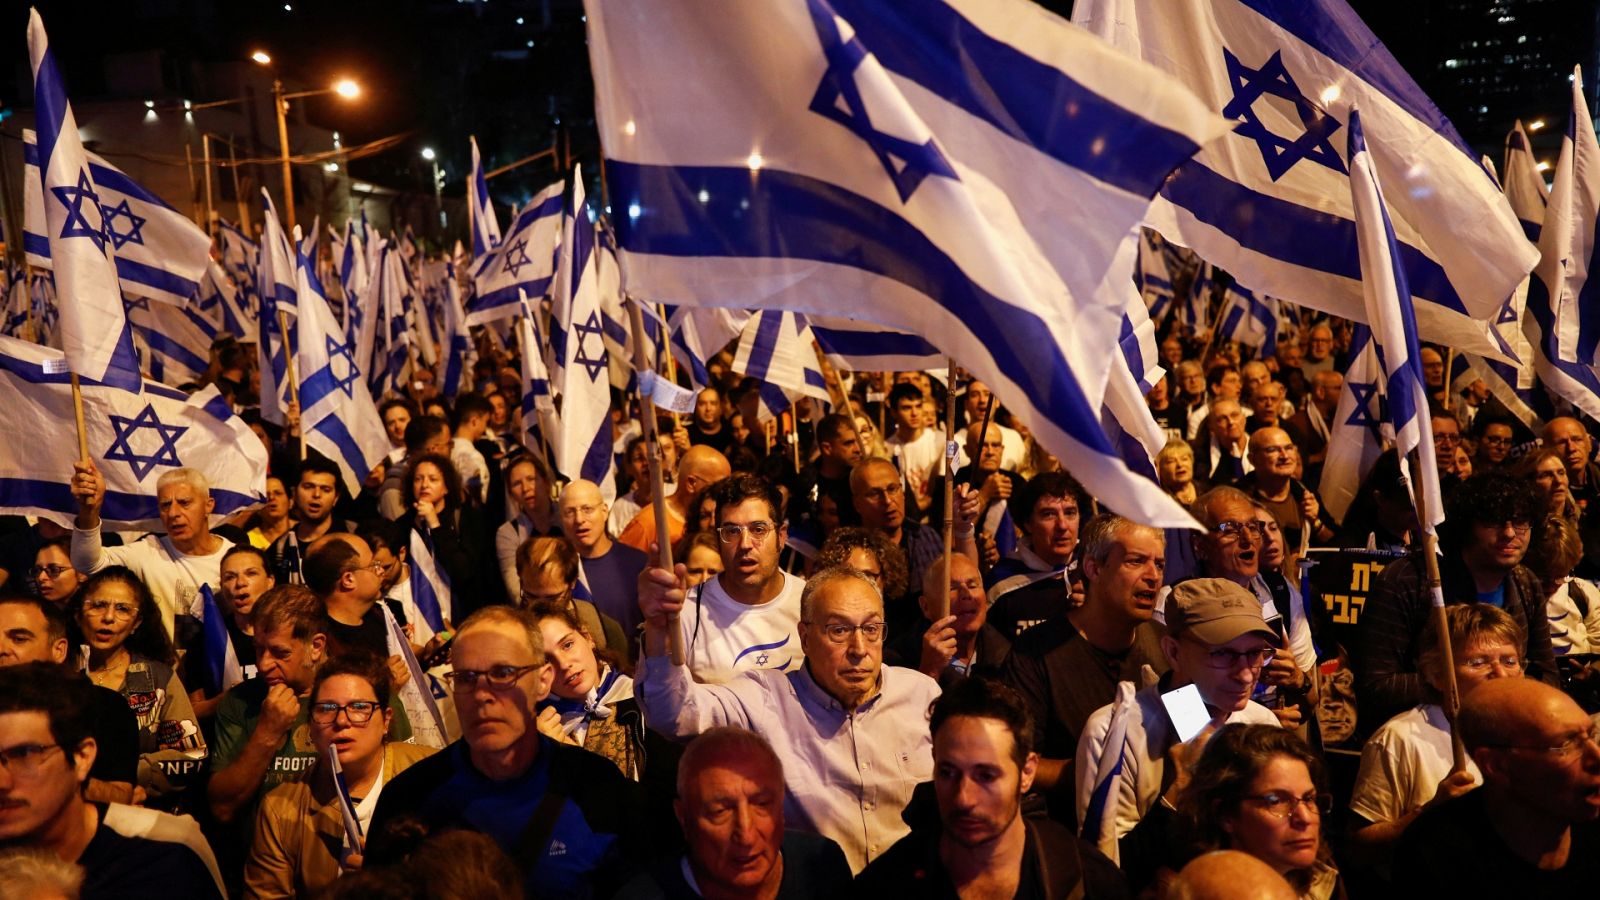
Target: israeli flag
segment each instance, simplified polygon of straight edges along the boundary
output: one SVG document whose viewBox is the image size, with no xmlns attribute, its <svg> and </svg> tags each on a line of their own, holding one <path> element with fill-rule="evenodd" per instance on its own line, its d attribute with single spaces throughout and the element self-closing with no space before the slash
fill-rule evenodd
<svg viewBox="0 0 1600 900">
<path fill-rule="evenodd" d="M 1262 358 L 1276 353 L 1279 325 L 1277 302 L 1274 298 L 1261 296 L 1235 281 L 1224 290 L 1224 299 L 1218 327 L 1223 337 L 1257 348 Z"/>
<path fill-rule="evenodd" d="M 563 215 L 560 260 L 556 274 L 553 304 L 554 326 L 564 332 L 563 350 L 555 377 L 555 387 L 561 396 L 561 425 L 554 448 L 556 469 L 570 479 L 585 479 L 597 484 L 607 503 L 615 499 L 613 440 L 611 435 L 609 359 L 600 318 L 600 290 L 596 270 L 595 231 L 586 209 L 581 171 L 574 170 L 572 205 Z"/>
<path fill-rule="evenodd" d="M 89 449 L 106 481 L 107 492 L 102 514 L 108 530 L 162 531 L 155 486 L 162 473 L 181 467 L 197 469 L 209 479 L 214 506 L 212 524 L 265 502 L 266 449 L 212 385 L 190 395 L 148 379 L 139 393 L 80 377 Z M 64 353 L 10 337 L 0 337 L 0 409 L 5 410 L 7 433 L 27 438 L 0 441 L 0 513 L 44 517 L 70 528 L 78 505 L 69 490 L 73 454 L 39 452 L 41 448 L 76 447 L 73 403 Z"/>
<path fill-rule="evenodd" d="M 1538 258 L 1496 185 L 1455 129 L 1343 0 L 1081 0 L 1074 6 L 1073 21 L 1183 80 L 1235 126 L 1224 139 L 1207 145 L 1164 184 L 1146 223 L 1223 268 L 1253 290 L 1359 321 L 1365 311 L 1347 163 L 1339 151 L 1347 124 L 1335 109 L 1360 107 L 1380 141 L 1373 146 L 1374 163 L 1383 180 L 1394 187 L 1388 209 L 1421 330 L 1432 340 L 1494 356 L 1503 353 L 1484 326 Z"/>
<path fill-rule="evenodd" d="M 66 365 L 81 377 L 137 393 L 142 381 L 132 333 L 125 316 L 115 258 L 115 241 L 108 236 L 108 219 L 100 189 L 94 178 L 38 11 L 30 10 L 28 35 L 34 83 L 38 168 L 41 180 L 37 200 L 43 204 L 46 241 L 61 303 L 58 336 L 65 353 Z M 76 446 L 75 439 L 55 446 Z"/>
<path fill-rule="evenodd" d="M 1096 846 L 1113 862 L 1120 862 L 1116 811 L 1124 785 L 1125 756 L 1134 750 L 1127 744 L 1128 721 L 1141 715 L 1133 682 L 1121 680 L 1118 684 L 1107 732 L 1095 756 L 1095 768 L 1079 776 L 1081 836 Z"/>
<path fill-rule="evenodd" d="M 787 411 L 800 396 L 810 396 L 824 402 L 830 400 L 810 329 L 805 317 L 792 312 L 772 309 L 755 312 L 741 334 L 732 367 L 734 371 L 762 381 L 759 418 L 764 421 Z"/>
<path fill-rule="evenodd" d="M 533 198 L 516 216 L 501 243 L 478 261 L 474 271 L 475 295 L 469 302 L 467 324 L 478 325 L 517 314 L 519 290 L 535 299 L 549 294 L 555 266 L 555 251 L 562 226 L 562 198 L 564 186 L 558 182 L 546 188 Z"/>
<path fill-rule="evenodd" d="M 206 316 L 218 333 L 226 332 L 241 340 L 248 340 L 256 331 L 256 313 L 247 303 L 245 295 L 217 262 L 210 261 L 202 278 L 200 289 L 196 296 L 197 309 Z"/>
<path fill-rule="evenodd" d="M 1171 309 L 1175 296 L 1172 275 L 1167 265 L 1162 239 L 1158 233 L 1150 229 L 1141 229 L 1141 237 L 1138 247 L 1135 283 L 1148 308 L 1149 318 L 1159 322 Z"/>
<path fill-rule="evenodd" d="M 340 285 L 344 296 L 345 317 L 344 321 L 346 336 L 354 350 L 355 358 L 364 371 L 369 370 L 375 330 L 376 318 L 371 312 L 368 297 L 372 281 L 368 266 L 368 254 L 363 227 L 353 219 L 347 221 L 345 232 L 336 255 Z"/>
<path fill-rule="evenodd" d="M 476 348 L 467 326 L 454 264 L 447 264 L 447 277 L 443 283 L 444 296 L 441 301 L 443 359 L 440 389 L 445 396 L 453 398 L 463 390 L 471 387 L 471 374 L 477 360 Z"/>
<path fill-rule="evenodd" d="M 1410 466 L 1408 455 L 1415 450 L 1418 471 L 1410 472 L 1410 479 L 1420 479 L 1423 505 L 1419 510 L 1422 526 L 1431 532 L 1444 518 L 1430 418 L 1426 382 L 1419 356 L 1417 326 L 1397 238 L 1388 215 L 1375 163 L 1364 138 L 1361 113 L 1352 108 L 1349 113 L 1348 150 L 1351 188 L 1363 278 L 1366 321 L 1370 322 L 1381 375 L 1382 393 L 1388 407 L 1382 423 L 1384 436 L 1391 439 L 1401 458 L 1403 474 Z"/>
<path fill-rule="evenodd" d="M 453 620 L 453 596 L 448 575 L 437 565 L 431 534 L 426 533 L 426 526 L 420 524 L 411 531 L 408 565 L 414 603 L 422 617 L 435 633 L 445 631 L 445 622 Z"/>
<path fill-rule="evenodd" d="M 1215 284 L 1212 265 L 1208 262 L 1202 262 L 1196 271 L 1183 304 L 1179 311 L 1181 322 L 1197 334 L 1204 333 L 1211 327 L 1210 310 Z"/>
<path fill-rule="evenodd" d="M 30 315 L 30 298 L 28 289 L 26 271 L 24 267 L 14 265 L 7 268 L 4 315 L 0 326 L 0 332 L 13 336 L 27 338 L 24 334 Z"/>
<path fill-rule="evenodd" d="M 239 290 L 245 294 L 247 305 L 253 308 L 258 303 L 255 276 L 259 247 L 236 226 L 225 220 L 219 220 L 218 243 L 223 268 L 232 279 Z"/>
<path fill-rule="evenodd" d="M 256 268 L 256 283 L 261 296 L 261 306 L 264 315 L 269 312 L 275 317 L 277 312 L 283 312 L 291 318 L 297 315 L 296 300 L 296 250 L 285 233 L 270 194 L 262 187 L 261 192 L 264 204 L 264 221 Z"/>
<path fill-rule="evenodd" d="M 921 336 L 990 384 L 1045 445 L 1114 509 L 1153 524 L 1188 528 L 1194 521 L 1156 486 L 1129 473 L 1103 432 L 1097 413 L 1108 371 L 1106 334 L 1117 332 L 1121 299 L 1106 288 L 1116 250 L 1169 173 L 1224 126 L 1177 82 L 1112 50 L 1032 4 L 1007 0 L 807 0 L 721 7 L 715 16 L 682 1 L 628 5 L 588 4 L 591 54 L 612 195 L 628 293 L 677 304 L 732 305 L 863 320 Z"/>
<path fill-rule="evenodd" d="M 298 255 L 295 277 L 300 314 L 296 322 L 296 373 L 298 378 L 302 428 L 307 445 L 337 463 L 350 496 L 357 496 L 365 479 L 382 464 L 391 446 L 374 403 L 348 345 L 346 336 L 331 312 L 311 257 Z M 299 244 L 299 228 L 294 236 Z"/>
<path fill-rule="evenodd" d="M 698 391 L 710 386 L 711 381 L 706 362 L 741 334 L 750 314 L 742 310 L 714 307 L 678 306 L 668 304 L 665 309 L 670 336 L 669 345 L 674 357 L 687 374 L 692 385 Z"/>
<path fill-rule="evenodd" d="M 257 327 L 260 388 L 260 412 L 263 418 L 281 426 L 288 424 L 285 413 L 289 400 L 288 385 L 288 357 L 296 343 L 295 322 L 297 311 L 295 288 L 294 253 L 283 230 L 270 195 L 263 187 L 261 191 L 264 204 L 264 223 L 256 261 L 255 280 L 258 290 L 259 309 Z M 289 334 L 283 334 L 282 324 L 289 325 Z M 278 318 L 278 312 L 285 314 L 284 324 Z"/>
<path fill-rule="evenodd" d="M 245 674 L 231 640 L 224 615 L 209 584 L 202 584 L 200 588 L 202 607 L 201 623 L 204 657 L 199 668 L 207 697 L 216 697 L 244 680 Z"/>
<path fill-rule="evenodd" d="M 145 368 L 151 378 L 173 386 L 196 383 L 202 380 L 209 366 L 210 348 L 216 336 L 216 329 L 192 306 L 179 307 L 160 302 L 153 302 L 146 297 L 125 301 L 125 312 L 138 344 L 144 348 Z"/>
<path fill-rule="evenodd" d="M 559 432 L 558 422 L 544 349 L 546 345 L 537 312 L 524 295 L 519 302 L 521 314 L 517 321 L 522 369 L 522 394 L 519 406 L 522 425 L 522 443 L 547 459 L 550 439 Z"/>
<path fill-rule="evenodd" d="M 1360 486 L 1385 447 L 1383 428 L 1385 416 L 1381 385 L 1383 379 L 1370 326 L 1356 323 L 1352 334 L 1350 360 L 1333 419 L 1329 424 L 1326 455 L 1318 491 L 1324 507 L 1335 520 L 1341 520 L 1357 498 Z"/>
<path fill-rule="evenodd" d="M 1549 198 L 1544 179 L 1538 169 L 1524 125 L 1519 118 L 1506 138 L 1503 165 L 1503 190 L 1512 209 L 1529 241 L 1538 241 Z"/>
<path fill-rule="evenodd" d="M 806 320 L 813 336 L 827 358 L 838 367 L 854 371 L 909 371 L 944 368 L 948 361 L 935 346 L 920 336 L 866 322 L 823 316 L 815 317 L 807 316 Z"/>
<path fill-rule="evenodd" d="M 471 206 L 473 255 L 475 260 L 484 260 L 501 241 L 500 229 L 488 190 L 476 139 L 473 135 L 470 140 L 472 166 L 469 182 L 469 201 Z"/>
<path fill-rule="evenodd" d="M 195 295 L 209 259 L 211 240 L 195 223 L 99 156 L 86 152 L 89 175 L 97 190 L 105 228 L 104 236 L 111 246 L 123 293 L 179 305 Z M 36 132 L 24 128 L 24 225 L 23 242 L 29 263 L 39 268 L 51 268 L 49 229 L 45 214 Z"/>
<path fill-rule="evenodd" d="M 374 347 L 375 359 L 370 382 L 374 396 L 404 392 L 406 373 L 411 364 L 411 347 L 412 337 L 407 319 L 409 284 L 406 278 L 400 250 L 386 242 L 381 249 L 377 276 L 376 307 L 378 318 Z"/>
<path fill-rule="evenodd" d="M 1573 107 L 1555 170 L 1555 176 L 1538 241 L 1540 259 L 1528 282 L 1522 327 L 1534 351 L 1534 371 L 1549 391 L 1590 416 L 1600 417 L 1600 381 L 1583 350 L 1592 347 L 1596 332 L 1596 302 L 1588 277 L 1594 255 L 1600 180 L 1593 168 L 1600 163 L 1593 126 L 1583 100 L 1581 82 L 1575 73 L 1573 85 Z"/>
</svg>

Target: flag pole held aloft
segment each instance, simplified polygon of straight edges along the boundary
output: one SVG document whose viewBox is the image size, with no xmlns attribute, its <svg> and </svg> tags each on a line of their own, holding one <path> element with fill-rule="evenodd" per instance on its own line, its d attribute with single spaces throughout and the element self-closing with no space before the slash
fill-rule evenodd
<svg viewBox="0 0 1600 900">
<path fill-rule="evenodd" d="M 651 397 L 645 392 L 648 367 L 646 361 L 643 317 L 637 300 L 625 298 L 630 317 L 635 371 L 638 375 L 640 414 L 644 437 L 648 450 L 647 456 L 652 495 L 652 504 L 657 528 L 658 566 L 667 571 L 673 571 L 673 563 L 668 514 L 665 503 L 664 482 L 655 407 Z M 685 665 L 685 651 L 677 614 L 670 614 L 667 618 L 666 628 L 668 655 L 673 666 Z"/>
</svg>

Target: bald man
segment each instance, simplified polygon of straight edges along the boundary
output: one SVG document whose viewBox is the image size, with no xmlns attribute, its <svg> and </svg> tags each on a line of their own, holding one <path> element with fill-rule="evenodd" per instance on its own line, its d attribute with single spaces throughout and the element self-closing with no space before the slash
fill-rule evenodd
<svg viewBox="0 0 1600 900">
<path fill-rule="evenodd" d="M 966 429 L 964 445 L 966 456 L 971 461 L 957 471 L 957 483 L 969 485 L 979 492 L 982 502 L 982 511 L 976 527 L 980 533 L 987 535 L 991 543 L 1003 526 L 1007 503 L 1014 488 L 1024 480 L 1020 474 L 1004 465 L 1005 448 L 1003 434 L 999 425 L 991 421 L 986 429 L 980 419 Z M 1014 534 L 1005 536 L 1011 543 L 1015 541 Z M 1000 552 L 1000 556 L 1009 552 L 1009 548 Z"/>
<path fill-rule="evenodd" d="M 677 471 L 676 490 L 664 500 L 669 520 L 669 541 L 674 544 L 681 540 L 687 529 L 687 522 L 697 510 L 702 496 L 707 488 L 731 475 L 730 463 L 723 453 L 707 445 L 693 445 L 681 456 Z M 647 553 L 657 541 L 657 528 L 654 504 L 644 507 L 617 538 L 621 543 Z"/>
<path fill-rule="evenodd" d="M 1465 700 L 1456 725 L 1483 778 L 1482 787 L 1424 812 L 1403 834 L 1397 849 L 1396 884 L 1401 896 L 1481 897 L 1516 895 L 1567 898 L 1590 896 L 1600 882 L 1600 743 L 1596 742 L 1597 726 L 1578 704 L 1561 691 L 1531 678 L 1491 680 L 1472 691 Z"/>
<path fill-rule="evenodd" d="M 1168 900 L 1294 900 L 1296 893 L 1286 880 L 1263 861 L 1244 852 L 1233 850 L 1220 850 L 1201 855 L 1185 865 L 1169 887 Z"/>
<path fill-rule="evenodd" d="M 638 605 L 637 578 L 648 560 L 645 551 L 612 540 L 607 531 L 609 509 L 597 484 L 580 478 L 569 484 L 561 493 L 558 509 L 563 534 L 580 559 L 582 575 L 597 609 L 623 625 L 626 634 L 632 635 L 642 620 Z"/>
<path fill-rule="evenodd" d="M 1299 547 L 1303 531 L 1309 526 L 1313 543 L 1331 541 L 1335 535 L 1333 527 L 1322 515 L 1322 504 L 1315 491 L 1295 476 L 1300 464 L 1298 450 L 1286 430 L 1276 427 L 1262 427 L 1250 435 L 1248 455 L 1253 470 L 1234 485 L 1268 510 L 1280 527 L 1287 549 L 1294 550 Z"/>
</svg>

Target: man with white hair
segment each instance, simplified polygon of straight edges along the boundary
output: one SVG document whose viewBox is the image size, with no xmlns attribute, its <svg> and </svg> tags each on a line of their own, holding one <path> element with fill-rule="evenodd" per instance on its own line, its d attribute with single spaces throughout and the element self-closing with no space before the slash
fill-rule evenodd
<svg viewBox="0 0 1600 900">
<path fill-rule="evenodd" d="M 74 463 L 75 474 L 70 485 L 79 507 L 71 539 L 71 557 L 74 568 L 87 575 L 114 564 L 130 568 L 152 592 L 168 634 L 182 646 L 188 636 L 187 629 L 200 619 L 202 587 L 209 586 L 214 593 L 219 589 L 221 560 L 233 542 L 211 533 L 209 517 L 214 507 L 206 477 L 196 469 L 178 468 L 163 473 L 157 481 L 157 506 L 166 534 L 150 534 L 133 543 L 118 547 L 101 546 L 101 510 L 106 498 L 106 482 L 92 459 Z M 182 633 L 174 630 L 177 618 L 191 619 Z"/>
</svg>

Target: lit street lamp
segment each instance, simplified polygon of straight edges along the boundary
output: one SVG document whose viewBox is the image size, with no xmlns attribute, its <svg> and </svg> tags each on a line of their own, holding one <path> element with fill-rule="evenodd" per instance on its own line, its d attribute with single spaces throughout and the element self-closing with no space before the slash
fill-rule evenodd
<svg viewBox="0 0 1600 900">
<path fill-rule="evenodd" d="M 421 152 L 422 158 L 432 164 L 433 184 L 435 191 L 436 205 L 441 231 L 441 240 L 443 240 L 443 232 L 447 226 L 445 212 L 442 205 L 442 187 L 444 178 L 439 166 L 436 152 L 430 147 L 424 147 Z"/>
<path fill-rule="evenodd" d="M 346 99 L 354 99 L 360 95 L 360 86 L 353 81 L 345 78 L 329 88 L 285 93 L 281 79 L 275 75 L 272 87 L 280 147 L 280 159 L 287 231 L 292 234 L 296 221 L 286 117 L 288 101 L 329 94 L 336 94 Z M 252 61 L 264 66 L 270 66 L 273 60 L 267 53 L 257 50 L 251 56 Z"/>
</svg>

